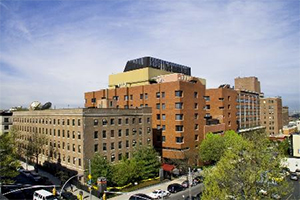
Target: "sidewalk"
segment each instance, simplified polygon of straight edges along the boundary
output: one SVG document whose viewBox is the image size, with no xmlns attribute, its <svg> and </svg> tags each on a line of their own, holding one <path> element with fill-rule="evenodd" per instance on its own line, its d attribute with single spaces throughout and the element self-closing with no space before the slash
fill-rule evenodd
<svg viewBox="0 0 300 200">
<path fill-rule="evenodd" d="M 74 186 L 73 184 L 73 192 L 72 192 L 70 187 L 66 188 L 63 188 L 67 191 L 70 192 L 77 197 L 77 196 L 81 190 L 83 193 L 83 199 L 90 200 L 100 200 L 97 197 L 92 195 L 92 198 L 89 198 L 89 193 L 83 190 L 76 188 L 75 184 Z M 60 179 L 59 179 L 51 174 L 39 168 L 38 173 L 39 174 L 42 176 L 49 178 L 50 181 L 55 185 L 60 185 L 62 187 Z M 28 166 L 27 166 L 29 171 L 34 171 L 34 166 L 28 164 Z M 26 163 L 20 161 L 23 168 L 26 169 Z"/>
</svg>

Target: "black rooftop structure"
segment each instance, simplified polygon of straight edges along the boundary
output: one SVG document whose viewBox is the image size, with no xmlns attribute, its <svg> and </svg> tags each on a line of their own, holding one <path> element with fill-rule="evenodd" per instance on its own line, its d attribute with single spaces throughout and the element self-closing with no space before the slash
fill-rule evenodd
<svg viewBox="0 0 300 200">
<path fill-rule="evenodd" d="M 151 57 L 141 57 L 143 58 L 139 58 L 132 60 L 127 61 L 124 71 L 125 72 L 143 68 L 149 67 L 153 68 L 167 71 L 176 73 L 180 73 L 191 76 L 191 68 L 186 66 L 159 59 Z"/>
</svg>

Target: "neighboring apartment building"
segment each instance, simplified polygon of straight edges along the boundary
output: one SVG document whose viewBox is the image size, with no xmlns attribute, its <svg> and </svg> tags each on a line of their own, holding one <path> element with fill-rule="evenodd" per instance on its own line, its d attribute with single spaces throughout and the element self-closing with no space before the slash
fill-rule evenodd
<svg viewBox="0 0 300 200">
<path fill-rule="evenodd" d="M 300 158 L 300 135 L 298 134 L 293 134 L 291 137 L 292 152 L 292 156 Z"/>
<path fill-rule="evenodd" d="M 0 135 L 4 133 L 8 133 L 12 125 L 12 112 L 8 111 L 0 111 Z"/>
<path fill-rule="evenodd" d="M 256 77 L 242 77 L 244 78 L 237 77 L 239 78 L 235 78 L 235 89 L 237 92 L 237 111 L 238 131 L 240 132 L 249 131 L 258 129 L 262 128 L 260 125 L 260 96 L 261 94 L 260 83 Z"/>
<path fill-rule="evenodd" d="M 230 85 L 224 84 L 226 85 L 222 85 L 218 88 L 210 89 L 206 89 L 205 97 L 204 97 L 206 101 L 206 117 L 211 117 L 214 119 L 218 119 L 220 123 L 224 123 L 225 125 L 225 130 L 223 131 L 232 130 L 237 131 L 237 119 L 236 115 L 237 111 L 237 93 L 238 92 L 231 88 L 230 89 Z"/>
<path fill-rule="evenodd" d="M 289 107 L 287 106 L 283 106 L 282 109 L 282 122 L 283 120 L 282 124 L 283 126 L 287 126 L 289 123 Z"/>
<path fill-rule="evenodd" d="M 282 130 L 283 127 L 282 122 L 283 122 L 282 117 L 282 101 L 281 97 L 271 97 L 269 98 L 261 98 L 260 103 L 260 114 L 261 124 L 266 127 L 266 132 L 270 135 L 275 135 L 279 134 Z"/>
<path fill-rule="evenodd" d="M 197 147 L 203 138 L 203 132 L 205 121 L 204 117 L 205 113 L 204 109 L 205 103 L 203 96 L 205 95 L 205 80 L 190 76 L 190 68 L 184 66 L 154 58 L 144 57 L 145 58 L 136 59 L 132 61 L 128 61 L 123 73 L 116 74 L 109 76 L 109 88 L 97 91 L 89 92 L 85 92 L 85 107 L 114 107 L 123 108 L 152 107 L 152 122 L 154 146 L 161 151 L 163 159 L 184 159 L 187 152 L 195 152 Z"/>
<path fill-rule="evenodd" d="M 82 175 L 87 167 L 87 161 L 93 157 L 95 153 L 99 153 L 105 157 L 108 161 L 112 162 L 119 161 L 124 156 L 130 158 L 135 147 L 142 145 L 152 145 L 152 129 L 151 108 L 127 109 L 108 109 L 85 108 L 81 109 L 64 109 L 25 111 L 15 111 L 13 114 L 13 125 L 20 131 L 19 138 L 21 142 L 20 148 L 27 148 L 27 143 L 31 141 L 31 137 L 35 134 L 43 134 L 47 138 L 47 142 L 44 146 L 39 157 L 39 165 L 45 165 L 45 163 L 57 164 L 68 169 L 68 173 L 73 170 Z"/>
</svg>

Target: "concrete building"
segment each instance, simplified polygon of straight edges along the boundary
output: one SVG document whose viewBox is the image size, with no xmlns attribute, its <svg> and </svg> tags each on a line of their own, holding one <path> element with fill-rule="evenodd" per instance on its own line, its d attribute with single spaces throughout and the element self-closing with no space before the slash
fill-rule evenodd
<svg viewBox="0 0 300 200">
<path fill-rule="evenodd" d="M 283 106 L 282 109 L 282 122 L 283 120 L 282 125 L 285 126 L 289 124 L 289 107 L 287 106 Z"/>
<path fill-rule="evenodd" d="M 292 150 L 292 154 L 295 158 L 296 157 L 300 158 L 300 135 L 298 134 L 293 134 L 291 137 Z M 300 165 L 299 166 L 300 168 Z"/>
<path fill-rule="evenodd" d="M 261 98 L 260 103 L 260 110 L 261 124 L 266 127 L 266 132 L 270 135 L 275 135 L 279 134 L 283 127 L 282 122 L 283 122 L 282 117 L 282 101 L 281 97 L 272 97 L 268 98 Z"/>
<path fill-rule="evenodd" d="M 124 156 L 130 158 L 135 147 L 142 145 L 152 145 L 152 129 L 151 108 L 125 109 L 107 109 L 86 108 L 82 109 L 67 109 L 47 110 L 25 111 L 15 111 L 13 114 L 13 124 L 19 131 L 20 148 L 25 150 L 28 146 L 28 142 L 32 141 L 32 137 L 37 134 L 43 135 L 47 138 L 47 142 L 43 147 L 39 156 L 39 165 L 52 165 L 65 169 L 70 175 L 70 171 L 77 172 L 82 175 L 87 167 L 88 159 L 91 159 L 95 153 L 99 153 L 105 157 L 108 161 L 113 162 L 120 160 Z"/>
<path fill-rule="evenodd" d="M 12 125 L 12 112 L 8 111 L 0 111 L 0 135 L 6 133 L 8 133 Z"/>
<path fill-rule="evenodd" d="M 85 92 L 85 107 L 112 107 L 123 108 L 152 107 L 152 118 L 153 140 L 156 149 L 160 150 L 164 159 L 184 159 L 187 152 L 195 152 L 197 147 L 203 138 L 203 133 L 205 122 L 204 117 L 205 113 L 204 109 L 205 103 L 203 96 L 205 95 L 205 80 L 190 76 L 190 68 L 180 65 L 158 59 L 151 58 L 152 61 L 145 63 L 144 58 L 134 60 L 140 67 L 129 66 L 128 61 L 123 73 L 116 74 L 109 76 L 109 88 L 97 91 Z M 179 72 L 188 72 L 186 73 L 177 73 Z M 129 68 L 132 70 L 125 70 Z"/>
<path fill-rule="evenodd" d="M 236 117 L 237 109 L 237 92 L 228 85 L 226 84 L 227 85 L 222 85 L 218 88 L 210 89 L 206 89 L 205 97 L 204 97 L 206 101 L 206 117 L 211 117 L 214 119 L 218 119 L 220 123 L 224 123 L 225 125 L 225 130 L 223 131 L 232 130 L 237 131 L 237 115 Z"/>
<path fill-rule="evenodd" d="M 261 91 L 260 87 L 260 83 L 256 77 L 242 77 L 244 78 L 237 77 L 239 78 L 235 78 L 235 89 L 237 92 L 237 112 L 238 130 L 239 132 L 243 132 L 247 131 L 256 130 L 261 128 L 260 123 L 260 103 L 259 103 Z"/>
</svg>

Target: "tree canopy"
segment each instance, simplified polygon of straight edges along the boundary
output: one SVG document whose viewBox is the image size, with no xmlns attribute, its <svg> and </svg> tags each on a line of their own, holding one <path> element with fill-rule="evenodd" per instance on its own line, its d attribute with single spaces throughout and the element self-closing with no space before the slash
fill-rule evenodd
<svg viewBox="0 0 300 200">
<path fill-rule="evenodd" d="M 14 137 L 13 138 L 14 134 L 11 132 L 7 133 L 5 133 L 1 135 L 0 136 L 0 174 L 2 178 L 2 183 L 9 183 L 13 181 L 10 179 L 18 175 L 17 169 L 20 165 L 20 164 L 17 158 L 16 145 Z"/>
<path fill-rule="evenodd" d="M 219 161 L 222 156 L 226 150 L 232 148 L 236 146 L 241 146 L 243 142 L 242 136 L 239 135 L 233 131 L 228 131 L 223 135 L 222 135 L 210 133 L 207 134 L 205 139 L 202 142 L 199 149 L 199 152 L 201 160 L 205 162 L 210 161 L 214 163 Z"/>
<path fill-rule="evenodd" d="M 253 133 L 250 139 L 241 138 L 242 142 L 241 145 L 234 145 L 230 148 L 224 151 L 224 153 L 219 162 L 214 167 L 207 171 L 205 182 L 205 189 L 203 193 L 203 200 L 214 199 L 218 200 L 229 199 L 271 199 L 275 195 L 284 196 L 288 191 L 288 184 L 281 173 L 281 168 L 282 158 L 276 145 L 268 140 L 264 134 Z"/>
</svg>

